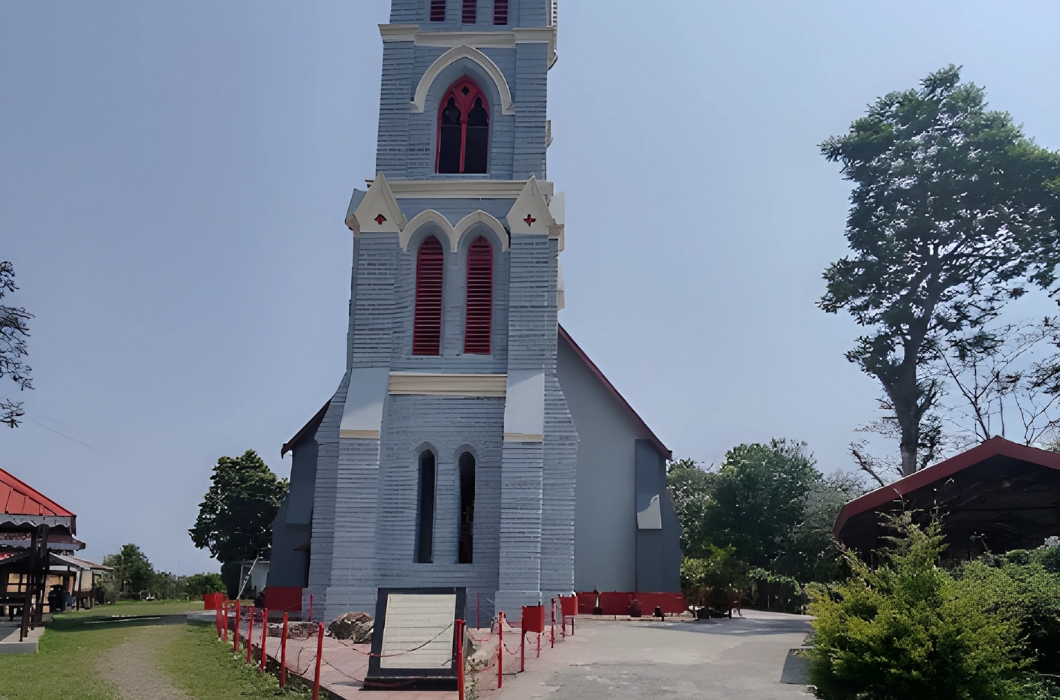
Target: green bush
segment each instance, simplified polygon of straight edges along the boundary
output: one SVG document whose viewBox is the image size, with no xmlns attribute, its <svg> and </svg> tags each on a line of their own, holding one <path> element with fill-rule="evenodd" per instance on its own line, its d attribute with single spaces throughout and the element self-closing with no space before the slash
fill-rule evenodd
<svg viewBox="0 0 1060 700">
<path fill-rule="evenodd" d="M 225 583 L 222 577 L 219 573 L 199 573 L 187 577 L 186 586 L 186 591 L 189 598 L 193 600 L 200 598 L 205 594 L 212 593 L 223 593 L 226 589 Z"/>
<path fill-rule="evenodd" d="M 810 675 L 817 696 L 826 700 L 903 700 L 914 698 L 937 700 L 987 700 L 1032 697 L 1020 672 L 1025 665 L 1021 640 L 1021 621 L 1017 607 L 1009 602 L 1019 598 L 1016 583 L 1001 570 L 981 564 L 967 567 L 959 579 L 938 566 L 944 546 L 938 521 L 919 529 L 906 514 L 891 521 L 899 536 L 892 538 L 890 549 L 878 552 L 880 563 L 875 569 L 850 555 L 851 578 L 827 590 L 811 589 L 810 613 L 816 616 L 814 648 L 810 653 Z"/>
<path fill-rule="evenodd" d="M 691 605 L 713 608 L 717 610 L 727 610 L 730 602 L 738 595 L 743 595 L 746 589 L 748 564 L 735 555 L 735 548 L 731 546 L 722 548 L 711 545 L 706 550 L 706 558 L 684 558 L 681 567 L 681 577 L 682 591 L 687 602 Z"/>
</svg>

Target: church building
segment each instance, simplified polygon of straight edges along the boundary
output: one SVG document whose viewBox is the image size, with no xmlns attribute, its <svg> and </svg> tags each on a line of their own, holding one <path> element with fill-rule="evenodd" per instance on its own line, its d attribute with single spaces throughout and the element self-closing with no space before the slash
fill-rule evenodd
<svg viewBox="0 0 1060 700">
<path fill-rule="evenodd" d="M 665 465 L 671 453 L 557 321 L 564 302 L 560 257 L 564 247 L 564 199 L 546 175 L 546 152 L 552 137 L 546 106 L 548 72 L 556 62 L 557 0 L 392 0 L 390 24 L 380 26 L 383 54 L 376 168 L 366 191 L 355 190 L 344 222 L 354 234 L 346 370 L 332 398 L 281 450 L 293 453 L 289 495 L 276 516 L 266 600 L 297 599 L 304 611 L 312 594 L 314 619 L 328 619 L 352 610 L 373 611 L 380 587 L 466 587 L 469 601 L 478 600 L 485 620 L 499 610 L 517 619 L 520 607 L 579 591 L 679 592 L 679 526 L 666 484 Z"/>
</svg>

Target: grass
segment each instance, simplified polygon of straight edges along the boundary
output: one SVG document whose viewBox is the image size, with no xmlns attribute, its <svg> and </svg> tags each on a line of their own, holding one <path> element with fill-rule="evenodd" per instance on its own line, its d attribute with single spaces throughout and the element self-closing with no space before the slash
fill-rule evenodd
<svg viewBox="0 0 1060 700">
<path fill-rule="evenodd" d="M 256 665 L 246 665 L 244 652 L 239 655 L 232 654 L 232 644 L 218 643 L 215 628 L 208 623 L 185 625 L 176 629 L 177 633 L 164 658 L 163 667 L 170 676 L 174 686 L 182 689 L 197 700 L 223 700 L 234 699 L 253 700 L 278 697 L 305 697 L 301 693 L 280 689 L 276 678 L 273 674 L 259 672 Z"/>
<path fill-rule="evenodd" d="M 153 622 L 119 621 L 114 617 L 150 617 L 202 610 L 202 602 L 174 601 L 130 602 L 56 615 L 41 638 L 38 655 L 0 655 L 0 696 L 5 700 L 64 700 L 75 697 L 81 700 L 117 700 L 117 690 L 98 672 L 100 658 L 130 635 L 137 626 Z M 278 695 L 278 684 L 264 675 L 236 663 L 230 649 L 211 640 L 215 637 L 213 625 L 180 625 L 166 626 L 173 639 L 166 653 L 166 670 L 174 677 L 174 683 L 196 698 L 269 698 Z"/>
<path fill-rule="evenodd" d="M 103 678 L 97 669 L 98 658 L 126 638 L 131 623 L 110 622 L 112 616 L 151 616 L 184 612 L 201 608 L 201 603 L 182 601 L 138 602 L 131 601 L 79 611 L 57 614 L 41 637 L 38 654 L 20 655 L 0 655 L 0 692 L 5 700 L 45 700 L 75 697 L 84 700 L 114 700 L 117 696 L 114 687 Z"/>
</svg>

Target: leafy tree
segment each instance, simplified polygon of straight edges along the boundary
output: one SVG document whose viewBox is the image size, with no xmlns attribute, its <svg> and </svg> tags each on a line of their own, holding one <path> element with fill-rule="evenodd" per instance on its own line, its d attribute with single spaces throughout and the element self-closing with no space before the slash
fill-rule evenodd
<svg viewBox="0 0 1060 700">
<path fill-rule="evenodd" d="M 712 481 L 711 496 L 705 512 L 705 529 L 710 539 L 709 543 L 719 547 L 734 546 L 739 556 L 754 566 L 766 567 L 780 554 L 790 547 L 795 529 L 804 518 L 807 495 L 821 478 L 812 455 L 807 452 L 805 443 L 774 439 L 768 444 L 744 444 L 731 449 Z"/>
<path fill-rule="evenodd" d="M 771 564 L 771 570 L 777 574 L 789 576 L 801 582 L 831 582 L 845 578 L 848 572 L 841 550 L 833 535 L 833 526 L 842 506 L 866 492 L 865 483 L 858 474 L 846 472 L 834 472 L 813 483 L 803 500 L 803 514 L 801 520 L 794 526 L 791 537 L 786 547 Z"/>
<path fill-rule="evenodd" d="M 1016 599 L 1019 591 L 1010 578 L 983 565 L 969 569 L 958 579 L 939 566 L 944 545 L 940 525 L 936 520 L 923 529 L 914 525 L 908 513 L 891 520 L 898 531 L 890 549 L 877 552 L 882 562 L 876 569 L 851 556 L 852 578 L 830 590 L 810 589 L 815 641 L 810 657 L 810 675 L 817 697 L 827 700 L 930 698 L 945 700 L 1019 698 L 1018 673 L 1024 662 L 1019 613 L 1008 602 Z"/>
<path fill-rule="evenodd" d="M 687 556 L 704 556 L 709 538 L 705 524 L 706 512 L 710 499 L 711 482 L 714 474 L 701 468 L 694 459 L 681 459 L 669 462 L 667 466 L 667 482 L 673 496 L 675 508 L 682 529 L 681 540 L 682 552 Z"/>
<path fill-rule="evenodd" d="M 117 597 L 126 596 L 136 596 L 150 588 L 154 578 L 154 572 L 151 564 L 138 545 L 130 543 L 122 546 L 118 553 L 106 555 L 102 564 L 113 569 L 111 576 Z"/>
<path fill-rule="evenodd" d="M 27 321 L 34 317 L 22 307 L 7 306 L 0 304 L 0 379 L 8 375 L 21 390 L 32 389 L 30 373 L 32 369 L 24 363 L 23 359 L 27 354 L 26 340 L 29 336 Z M 19 418 L 25 414 L 21 403 L 0 397 L 0 422 L 14 428 L 20 424 Z M 14 271 L 12 263 L 0 260 L 0 301 L 7 293 L 12 293 L 18 289 L 14 281 Z"/>
<path fill-rule="evenodd" d="M 249 450 L 238 458 L 220 457 L 211 476 L 212 485 L 202 501 L 195 525 L 189 532 L 196 547 L 209 549 L 211 555 L 222 563 L 250 559 L 266 555 L 271 545 L 271 524 L 288 490 L 287 479 L 278 479 L 255 451 Z"/>
<path fill-rule="evenodd" d="M 199 573 L 186 577 L 185 588 L 187 596 L 192 599 L 200 599 L 202 595 L 210 593 L 222 593 L 226 591 L 226 587 L 223 579 L 219 573 Z"/>
<path fill-rule="evenodd" d="M 748 564 L 736 555 L 736 549 L 731 546 L 720 548 L 712 545 L 705 548 L 703 557 L 686 557 L 681 563 L 681 581 L 682 591 L 687 601 L 692 605 L 703 607 L 709 606 L 717 610 L 726 610 L 735 597 L 745 591 L 747 587 Z"/>
<path fill-rule="evenodd" d="M 1055 269 L 1060 260 L 1060 155 L 1034 145 L 1007 113 L 987 110 L 984 91 L 971 83 L 961 84 L 958 67 L 950 66 L 923 79 L 920 89 L 888 94 L 869 107 L 867 115 L 854 122 L 847 134 L 827 139 L 820 150 L 829 161 L 841 163 L 843 176 L 854 184 L 845 235 L 853 254 L 830 265 L 824 274 L 828 290 L 818 305 L 829 314 L 845 309 L 866 330 L 846 358 L 880 381 L 899 427 L 902 474 L 916 472 L 922 419 L 939 400 L 941 388 L 937 364 L 945 340 L 976 332 L 997 316 L 1007 301 L 1025 294 L 1027 284 L 1047 288 L 1055 282 Z"/>
</svg>

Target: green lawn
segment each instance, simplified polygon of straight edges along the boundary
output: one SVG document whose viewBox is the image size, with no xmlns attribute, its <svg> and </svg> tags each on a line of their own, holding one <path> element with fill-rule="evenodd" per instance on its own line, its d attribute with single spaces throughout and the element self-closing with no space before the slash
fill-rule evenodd
<svg viewBox="0 0 1060 700">
<path fill-rule="evenodd" d="M 131 602 L 97 607 L 91 610 L 56 615 L 41 638 L 39 653 L 34 655 L 0 655 L 0 698 L 8 700 L 64 700 L 75 697 L 81 700 L 119 700 L 117 688 L 99 673 L 100 658 L 145 625 L 152 625 L 154 621 L 120 620 L 120 618 L 168 615 L 202 609 L 201 602 L 164 602 Z M 238 662 L 231 652 L 231 647 L 217 642 L 215 630 L 212 624 L 175 624 L 164 627 L 165 643 L 160 666 L 171 678 L 174 685 L 185 690 L 192 697 L 203 700 L 238 698 L 246 699 L 271 698 L 280 694 L 276 680 Z"/>
</svg>

